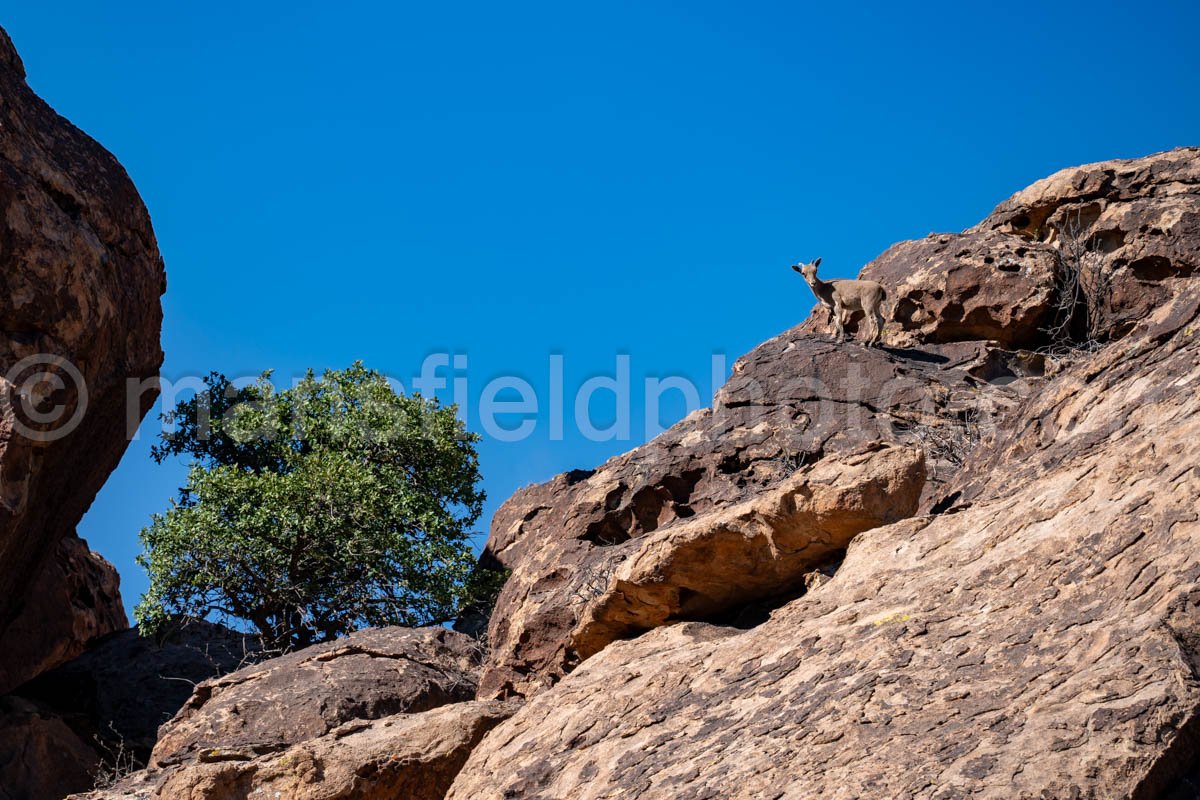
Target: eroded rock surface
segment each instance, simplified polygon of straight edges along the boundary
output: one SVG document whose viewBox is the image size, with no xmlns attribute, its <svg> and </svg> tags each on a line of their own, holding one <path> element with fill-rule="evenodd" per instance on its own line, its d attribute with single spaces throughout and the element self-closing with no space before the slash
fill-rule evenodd
<svg viewBox="0 0 1200 800">
<path fill-rule="evenodd" d="M 957 234 L 933 234 L 921 240 L 904 242 L 892 246 L 863 269 L 862 278 L 878 281 L 888 288 L 893 324 L 888 326 L 888 342 L 896 346 L 974 340 L 991 340 L 1008 349 L 1034 348 L 1044 341 L 1043 329 L 1052 322 L 1057 255 L 1050 245 L 992 231 Z"/>
<path fill-rule="evenodd" d="M 52 559 L 57 546 L 74 528 L 127 447 L 127 433 L 154 401 L 153 388 L 127 400 L 127 380 L 138 382 L 156 377 L 162 358 L 159 339 L 164 272 L 148 213 L 124 170 L 107 151 L 49 108 L 26 86 L 23 66 L 7 34 L 0 30 L 0 321 L 0 552 L 0 662 L 8 675 L 22 673 L 22 663 L 48 663 L 64 651 L 62 643 L 46 641 L 47 652 L 38 656 L 23 649 L 18 664 L 8 660 L 23 647 L 5 630 L 31 601 L 31 589 Z"/>
<path fill-rule="evenodd" d="M 1011 197 L 979 225 L 961 234 L 940 234 L 894 246 L 864 268 L 862 276 L 888 285 L 896 310 L 884 349 L 832 343 L 820 336 L 827 314 L 819 307 L 805 324 L 761 346 L 740 361 L 710 410 L 699 411 L 648 444 L 591 471 L 575 471 L 517 493 L 496 514 L 483 563 L 496 563 L 513 571 L 488 627 L 492 654 L 481 679 L 481 697 L 530 696 L 570 671 L 593 648 L 572 635 L 593 598 L 616 591 L 607 583 L 645 544 L 646 538 L 680 525 L 704 526 L 702 518 L 770 490 L 800 466 L 883 443 L 916 445 L 924 451 L 927 469 L 919 511 L 945 511 L 972 491 L 964 483 L 999 465 L 962 472 L 964 461 L 1025 396 L 1037 392 L 1067 364 L 1128 333 L 1133 324 L 1186 289 L 1200 257 L 1200 151 L 1194 148 L 1064 170 Z M 1070 267 L 1104 283 L 1100 301 L 1083 294 L 1067 307 L 1062 302 Z M 660 586 L 667 595 L 688 587 Z"/>
<path fill-rule="evenodd" d="M 393 627 L 361 630 L 346 637 L 263 662 L 198 685 L 184 708 L 162 728 L 151 758 L 152 766 L 165 766 L 199 758 L 214 750 L 259 754 L 279 751 L 290 745 L 318 737 L 347 722 L 422 711 L 475 697 L 478 654 L 473 639 L 439 627 L 415 629 Z"/>
<path fill-rule="evenodd" d="M 1200 149 L 1192 146 L 1135 159 L 1114 160 L 1061 170 L 1014 195 L 968 233 L 998 232 L 1036 243 L 1046 243 L 1062 253 L 1066 238 L 1077 237 L 1085 246 L 1092 267 L 1101 270 L 1111 284 L 1104 290 L 1104 307 L 1099 310 L 1101 331 L 1117 335 L 1165 303 L 1200 269 Z"/>
<path fill-rule="evenodd" d="M 185 707 L 162 728 L 148 768 L 89 798 L 181 798 L 221 800 L 236 798 L 283 797 L 307 800 L 342 798 L 441 798 L 469 752 L 490 728 L 515 711 L 515 704 L 500 702 L 474 702 L 479 654 L 475 640 L 440 627 L 413 629 L 394 627 L 362 630 L 343 638 L 272 659 L 199 684 Z"/>
<path fill-rule="evenodd" d="M 773 613 L 770 620 L 748 631 L 699 623 L 672 624 L 606 647 L 491 733 L 472 755 L 447 797 L 457 800 L 500 798 L 909 798 L 1154 798 L 1174 784 L 1196 757 L 1200 704 L 1200 450 L 1200 290 L 1191 288 L 1124 338 L 1058 377 L 1015 413 L 996 445 L 994 469 L 970 498 L 938 515 L 916 517 L 858 535 L 833 578 Z"/>
<path fill-rule="evenodd" d="M 1036 349 L 1056 345 L 1050 331 L 1063 322 L 1057 306 L 1064 263 L 1072 261 L 1069 240 L 1075 240 L 1087 268 L 1104 279 L 1092 332 L 1082 330 L 1088 311 L 1085 303 L 1074 311 L 1081 318 L 1069 323 L 1064 331 L 1077 339 L 1118 337 L 1180 290 L 1180 280 L 1192 277 L 1200 265 L 1200 148 L 1184 148 L 1136 159 L 1116 160 L 1065 169 L 1011 196 L 979 224 L 962 233 L 932 234 L 924 239 L 897 243 L 864 267 L 860 276 L 886 285 L 895 319 L 887 327 L 885 340 L 896 347 L 970 340 L 991 340 L 1008 349 Z M 802 330 L 829 334 L 828 312 L 818 306 Z"/>
<path fill-rule="evenodd" d="M 934 505 L 965 455 L 999 413 L 1014 406 L 1037 378 L 1019 376 L 992 363 L 1001 351 L 985 343 L 933 345 L 920 349 L 868 349 L 852 343 L 838 344 L 793 330 L 761 345 L 735 364 L 732 377 L 718 394 L 713 408 L 696 412 L 653 441 L 590 472 L 572 472 L 516 493 L 495 515 L 486 555 L 514 571 L 498 600 L 488 634 L 492 652 L 481 679 L 480 697 L 528 696 L 567 672 L 581 657 L 571 642 L 587 603 L 607 590 L 608 579 L 652 541 L 672 542 L 676 526 L 694 530 L 719 527 L 722 517 L 710 517 L 776 489 L 798 470 L 885 444 L 916 446 L 922 451 L 926 469 L 915 490 L 924 505 Z M 784 559 L 790 570 L 771 575 L 780 584 L 770 591 L 767 580 L 753 590 L 725 596 L 731 608 L 762 594 L 778 594 L 801 582 L 808 565 Z M 897 518 L 881 511 L 912 513 L 913 483 L 896 484 L 897 497 L 881 500 L 875 524 Z M 695 565 L 693 572 L 722 568 L 706 561 Z M 680 586 L 664 588 L 667 593 L 689 590 Z"/>
<path fill-rule="evenodd" d="M 488 731 L 515 711 L 515 701 L 463 702 L 420 713 L 394 715 L 379 719 L 351 721 L 325 734 L 277 752 L 258 757 L 239 749 L 214 753 L 173 771 L 139 773 L 107 790 L 80 795 L 76 800 L 144 800 L 150 798 L 201 800 L 253 800 L 257 798 L 285 798 L 295 800 L 441 800 L 469 754 Z"/>
<path fill-rule="evenodd" d="M 660 529 L 633 544 L 632 551 L 584 610 L 581 621 L 571 636 L 571 647 L 582 659 L 590 656 L 617 639 L 680 619 L 706 619 L 761 599 L 798 593 L 805 588 L 805 577 L 841 553 L 856 534 L 915 514 L 925 482 L 924 453 L 918 448 L 881 447 L 861 453 L 826 458 L 781 480 L 779 485 L 741 503 Z"/>
</svg>

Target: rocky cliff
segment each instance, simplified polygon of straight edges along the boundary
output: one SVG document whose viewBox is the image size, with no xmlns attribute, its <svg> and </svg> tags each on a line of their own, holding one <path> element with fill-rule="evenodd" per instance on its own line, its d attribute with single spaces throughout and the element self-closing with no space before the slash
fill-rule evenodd
<svg viewBox="0 0 1200 800">
<path fill-rule="evenodd" d="M 486 556 L 514 571 L 491 618 L 491 653 L 480 691 L 532 699 L 477 747 L 450 792 L 452 798 L 748 797 L 1160 797 L 1182 788 L 1197 754 L 1199 587 L 1197 391 L 1200 386 L 1200 289 L 1190 279 L 1200 262 L 1200 150 L 1194 148 L 1063 171 L 1013 196 L 974 229 L 895 245 L 863 271 L 894 289 L 894 320 L 882 349 L 827 342 L 824 312 L 741 359 L 713 405 L 648 444 L 593 471 L 570 474 L 520 492 L 497 513 Z"/>
<path fill-rule="evenodd" d="M 969 473 L 991 463 L 997 474 L 965 502 L 857 535 L 834 577 L 774 611 L 765 622 L 747 630 L 701 622 L 670 624 L 609 646 L 531 702 L 476 749 L 451 793 L 452 798 L 739 797 L 992 797 L 997 798 L 1160 797 L 1196 755 L 1200 702 L 1200 585 L 1200 468 L 1195 447 L 1200 431 L 1200 289 L 1171 300 L 1121 341 L 1064 373 L 1015 412 L 985 456 L 967 463 Z"/>
<path fill-rule="evenodd" d="M 466 642 L 370 631 L 200 685 L 180 714 L 161 730 L 152 767 L 91 798 L 202 797 L 514 798 L 1188 798 L 1200 774 L 1200 463 L 1200 286 L 1191 277 L 1200 261 L 1200 149 L 1068 169 L 1014 196 L 974 229 L 895 245 L 863 271 L 894 288 L 895 308 L 885 348 L 830 342 L 823 312 L 741 357 L 713 404 L 631 453 L 517 492 L 497 513 L 481 568 L 512 570 L 479 646 L 483 669 L 462 662 Z M 408 706 L 406 685 L 434 665 L 434 706 Z M 402 653 L 409 678 L 388 678 Z"/>
<path fill-rule="evenodd" d="M 128 445 L 127 429 L 141 419 L 156 395 L 153 388 L 127 399 L 127 381 L 138 383 L 155 378 L 162 359 L 159 337 L 164 270 L 148 215 L 131 181 L 113 156 L 46 105 L 26 86 L 23 66 L 6 33 L 0 30 L 0 293 L 0 692 L 81 651 L 87 638 L 125 625 L 112 568 L 90 557 L 72 532 Z"/>
<path fill-rule="evenodd" d="M 92 641 L 127 627 L 115 569 L 74 534 L 75 527 L 128 445 L 127 431 L 138 423 L 157 394 L 153 385 L 162 357 L 159 340 L 164 271 L 148 215 L 132 183 L 112 155 L 48 107 L 26 85 L 23 65 L 6 33 L 0 29 L 0 798 L 56 798 L 92 781 L 100 759 L 94 741 L 51 705 L 29 696 L 1 695 L 81 654 Z M 145 391 L 128 392 L 129 382 Z"/>
</svg>

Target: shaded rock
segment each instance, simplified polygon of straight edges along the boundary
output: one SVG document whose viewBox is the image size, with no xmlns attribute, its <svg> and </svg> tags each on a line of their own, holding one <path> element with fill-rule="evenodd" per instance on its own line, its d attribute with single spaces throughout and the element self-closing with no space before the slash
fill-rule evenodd
<svg viewBox="0 0 1200 800">
<path fill-rule="evenodd" d="M 96 752 L 56 715 L 28 701 L 10 697 L 0 697 L 0 800 L 59 800 L 70 792 L 95 785 L 93 774 L 99 763 Z"/>
<path fill-rule="evenodd" d="M 467 636 L 438 627 L 415 629 L 391 627 L 361 630 L 346 637 L 280 656 L 198 685 L 178 715 L 162 727 L 150 761 L 153 766 L 166 766 L 204 758 L 205 753 L 218 750 L 257 754 L 277 752 L 293 744 L 323 736 L 344 723 L 423 711 L 475 697 L 478 652 L 476 643 Z"/>
<path fill-rule="evenodd" d="M 1014 406 L 1035 379 L 1019 379 L 1000 386 L 970 375 L 996 349 L 985 343 L 884 349 L 833 343 L 792 330 L 762 345 L 734 364 L 733 376 L 719 392 L 713 409 L 700 410 L 652 441 L 593 470 L 568 473 L 517 493 L 496 512 L 484 557 L 514 571 L 498 598 L 489 629 L 490 656 L 481 678 L 480 697 L 527 696 L 562 676 L 579 661 L 570 640 L 586 603 L 607 590 L 607 578 L 644 546 L 647 538 L 682 524 L 708 525 L 700 519 L 774 489 L 798 470 L 839 454 L 857 453 L 882 443 L 915 445 L 924 452 L 927 474 L 920 502 L 931 506 L 998 413 Z M 905 488 L 894 509 L 907 508 L 910 492 Z"/>
<path fill-rule="evenodd" d="M 478 745 L 447 795 L 455 800 L 709 797 L 752 798 L 973 797 L 1010 799 L 1116 797 L 1153 798 L 1180 787 L 1197 758 L 1200 706 L 1200 451 L 1200 290 L 1185 291 L 1125 338 L 1068 370 L 1014 412 L 995 444 L 994 467 L 956 512 L 914 518 L 859 534 L 833 578 L 773 613 L 768 621 L 748 631 L 691 622 L 657 628 L 631 641 L 616 641 L 531 701 Z"/>
<path fill-rule="evenodd" d="M 137 773 L 110 789 L 77 796 L 77 800 L 143 800 L 147 798 L 188 798 L 192 800 L 238 800 L 263 797 L 286 798 L 290 800 L 441 800 L 470 752 L 490 729 L 516 711 L 514 703 L 471 701 L 414 714 L 400 714 L 373 720 L 355 720 L 283 751 L 262 756 L 235 749 L 216 751 L 176 771 Z"/>
<path fill-rule="evenodd" d="M 6 33 L 0 30 L 0 320 L 0 559 L 0 663 L 9 676 L 24 672 L 5 629 L 31 601 L 31 591 L 63 538 L 69 536 L 127 447 L 127 434 L 153 403 L 155 389 L 127 397 L 127 382 L 155 379 L 162 359 L 159 339 L 164 272 L 148 213 L 127 175 L 111 154 L 53 111 L 26 86 L 22 64 Z M 20 653 L 20 658 L 46 664 L 64 651 L 61 643 L 46 641 L 47 654 Z"/>
<path fill-rule="evenodd" d="M 842 551 L 856 534 L 915 514 L 925 479 L 924 456 L 921 449 L 885 447 L 858 454 L 828 457 L 788 477 L 750 500 L 663 528 L 634 543 L 635 548 L 585 610 L 570 645 L 581 658 L 589 657 L 616 639 L 681 619 L 704 619 L 760 599 L 797 592 L 813 581 L 812 570 Z"/>
<path fill-rule="evenodd" d="M 157 739 L 158 727 L 172 718 L 188 700 L 196 683 L 233 671 L 256 658 L 259 647 L 256 638 L 208 622 L 193 620 L 173 626 L 156 640 L 140 636 L 136 630 L 124 630 L 94 642 L 86 653 L 20 687 L 16 692 L 54 711 L 106 759 L 121 751 L 140 764 L 145 764 Z M 72 792 L 90 787 L 74 786 Z"/>
<path fill-rule="evenodd" d="M 90 551 L 85 541 L 72 534 L 60 541 L 53 558 L 42 570 L 31 590 L 29 601 L 8 628 L 0 644 L 5 654 L 0 660 L 0 693 L 6 692 L 34 677 L 81 654 L 89 642 L 101 636 L 130 627 L 119 591 L 119 577 L 114 567 L 99 555 Z"/>
</svg>

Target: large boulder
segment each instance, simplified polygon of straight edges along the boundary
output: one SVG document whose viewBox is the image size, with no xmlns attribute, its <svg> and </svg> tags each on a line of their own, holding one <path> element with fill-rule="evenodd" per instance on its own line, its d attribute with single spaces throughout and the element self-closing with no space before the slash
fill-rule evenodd
<svg viewBox="0 0 1200 800">
<path fill-rule="evenodd" d="M 568 473 L 516 493 L 496 512 L 484 557 L 513 571 L 495 605 L 488 634 L 491 651 L 481 679 L 480 697 L 529 696 L 568 672 L 605 637 L 585 646 L 575 631 L 593 598 L 616 591 L 609 579 L 645 564 L 673 562 L 672 575 L 694 577 L 657 586 L 656 592 L 692 598 L 692 603 L 670 602 L 628 628 L 642 628 L 648 619 L 692 618 L 702 606 L 705 615 L 731 612 L 748 603 L 798 590 L 816 560 L 834 557 L 856 533 L 935 504 L 968 451 L 988 432 L 990 421 L 1034 387 L 1037 369 L 1018 366 L 1016 355 L 979 342 L 912 349 L 870 349 L 854 344 L 836 344 L 796 330 L 766 342 L 738 361 L 711 408 L 696 412 L 652 441 L 593 470 Z M 855 520 L 831 536 L 804 525 L 791 532 L 787 513 L 764 525 L 796 547 L 805 541 L 824 541 L 818 559 L 786 557 L 757 562 L 763 579 L 741 581 L 739 591 L 715 592 L 723 571 L 700 542 L 718 530 L 720 541 L 736 542 L 749 528 L 726 526 L 747 502 L 765 504 L 803 505 L 796 494 L 813 493 L 802 476 L 815 467 L 830 496 L 853 497 L 858 476 L 844 459 L 886 443 L 919 448 L 924 467 L 899 469 L 882 494 L 870 496 L 871 514 L 847 505 L 844 518 Z M 655 583 L 654 567 L 636 581 Z M 702 585 L 695 582 L 708 570 L 715 574 Z"/>
<path fill-rule="evenodd" d="M 162 316 L 159 298 L 165 288 L 164 269 L 147 212 L 131 181 L 114 157 L 46 105 L 26 86 L 24 68 L 6 33 L 0 30 L 0 319 L 0 502 L 0 664 L 9 676 L 23 672 L 17 661 L 48 664 L 64 651 L 61 643 L 46 641 L 47 654 L 32 654 L 6 629 L 31 601 L 31 592 L 63 539 L 70 535 L 128 445 L 129 433 L 152 404 L 156 391 L 138 386 L 155 378 L 162 360 L 159 336 Z"/>
<path fill-rule="evenodd" d="M 1047 383 L 1004 422 L 994 444 L 978 451 L 967 467 L 988 472 L 942 511 L 870 530 L 855 538 L 835 575 L 750 630 L 693 622 L 658 627 L 632 640 L 614 642 L 529 702 L 476 748 L 447 796 L 453 800 L 724 797 L 751 798 L 969 797 L 1016 799 L 1180 796 L 1200 754 L 1200 511 L 1200 450 L 1200 288 L 1185 289 L 1125 337 Z"/>
<path fill-rule="evenodd" d="M 1192 146 L 1134 159 L 1114 160 L 1065 169 L 1035 183 L 1006 200 L 968 234 L 998 233 L 1025 240 L 1031 247 L 1046 243 L 1068 259 L 1073 245 L 1084 251 L 1089 267 L 1100 276 L 1100 307 L 1095 309 L 1097 333 L 1104 337 L 1119 335 L 1178 293 L 1200 267 L 1200 148 Z"/>
<path fill-rule="evenodd" d="M 891 344 L 908 346 L 974 340 L 991 340 L 1008 349 L 1034 348 L 1045 340 L 1043 329 L 1052 323 L 1056 283 L 1057 253 L 1051 246 L 1004 234 L 991 231 L 961 234 L 932 234 L 924 239 L 895 244 L 865 267 L 861 277 L 879 282 L 888 288 L 893 325 L 901 330 L 886 337 Z"/>
<path fill-rule="evenodd" d="M 201 800 L 256 800 L 260 798 L 284 798 L 298 800 L 442 800 L 470 752 L 488 732 L 517 709 L 513 701 L 462 702 L 419 713 L 400 714 L 372 720 L 357 720 L 278 752 L 257 756 L 237 751 L 215 753 L 173 771 L 137 773 L 107 789 L 76 796 L 75 800 L 147 800 L 151 798 Z"/>
<path fill-rule="evenodd" d="M 261 662 L 196 686 L 190 700 L 171 721 L 163 726 L 150 761 L 160 767 L 196 759 L 213 750 L 259 754 L 280 751 L 293 744 L 319 737 L 350 721 L 375 719 L 401 713 L 415 713 L 475 697 L 479 653 L 474 639 L 440 627 L 414 629 L 393 627 L 360 630 L 345 637 Z"/>
<path fill-rule="evenodd" d="M 278 751 L 255 757 L 240 752 L 220 753 L 167 772 L 137 773 L 107 789 L 77 796 L 73 800 L 136 800 L 186 798 L 190 800 L 254 800 L 263 796 L 296 800 L 442 800 L 467 757 L 485 734 L 517 710 L 514 701 L 463 702 L 419 713 L 399 714 L 373 720 L 360 720 L 344 724 L 325 734 Z"/>
<path fill-rule="evenodd" d="M 465 635 L 439 627 L 415 629 L 391 627 L 361 630 L 346 637 L 267 660 L 195 686 L 191 698 L 173 719 L 162 726 L 147 769 L 130 775 L 91 798 L 210 798 L 214 800 L 271 796 L 311 799 L 336 798 L 441 797 L 469 752 L 485 732 L 516 710 L 512 703 L 472 703 L 476 691 L 479 656 L 478 642 Z"/>
<path fill-rule="evenodd" d="M 129 627 L 119 588 L 119 575 L 110 563 L 89 549 L 86 542 L 72 534 L 59 542 L 52 560 L 45 565 L 32 587 L 29 600 L 9 626 L 3 639 L 7 649 L 0 663 L 0 693 L 7 692 L 30 679 L 83 653 L 88 643 L 103 636 Z"/>
</svg>

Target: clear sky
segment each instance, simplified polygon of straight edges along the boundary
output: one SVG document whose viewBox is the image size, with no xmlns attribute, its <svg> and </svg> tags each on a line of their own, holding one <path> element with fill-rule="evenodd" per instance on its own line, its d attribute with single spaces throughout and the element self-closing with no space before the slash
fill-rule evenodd
<svg viewBox="0 0 1200 800">
<path fill-rule="evenodd" d="M 707 405 L 713 354 L 735 357 L 805 317 L 813 299 L 788 264 L 821 255 L 829 275 L 846 277 L 895 241 L 971 226 L 1009 194 L 1061 167 L 1200 143 L 1200 4 L 1189 2 L 923 3 L 614 2 L 596 3 L 74 2 L 4 4 L 0 17 L 25 60 L 31 86 L 60 112 L 117 154 L 150 208 L 167 268 L 163 376 L 172 383 L 216 369 L 233 377 L 273 368 L 281 378 L 361 360 L 409 385 L 430 353 L 466 356 L 466 369 L 441 368 L 441 377 L 467 379 L 470 427 L 483 431 L 477 401 L 488 382 L 506 376 L 527 380 L 539 396 L 536 428 L 517 442 L 488 436 L 480 448 L 489 503 L 480 528 L 511 491 L 566 469 L 591 466 L 644 440 L 643 383 L 646 377 L 690 376 Z M 182 464 L 157 466 L 147 456 L 154 426 L 147 425 L 99 496 L 79 531 L 121 570 L 126 602 L 134 604 L 146 583 L 135 563 L 138 531 L 174 495 L 183 478 Z M 574 393 L 590 377 L 616 374 L 618 355 L 628 355 L 633 409 L 629 437 L 593 442 L 572 423 Z M 562 356 L 566 407 L 563 437 L 551 436 L 550 356 Z M 665 395 L 661 421 L 668 425 L 685 411 L 682 392 Z M 598 428 L 614 415 L 614 403 L 599 392 L 594 408 Z"/>
</svg>

